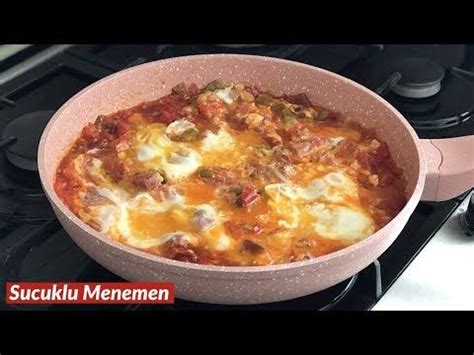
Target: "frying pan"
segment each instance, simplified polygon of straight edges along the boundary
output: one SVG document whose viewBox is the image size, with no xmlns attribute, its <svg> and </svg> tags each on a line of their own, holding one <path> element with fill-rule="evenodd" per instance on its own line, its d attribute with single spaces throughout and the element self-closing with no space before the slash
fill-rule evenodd
<svg viewBox="0 0 474 355">
<path fill-rule="evenodd" d="M 474 136 L 434 140 L 420 140 L 415 132 L 400 113 L 377 94 L 350 80 L 325 70 L 304 64 L 274 58 L 246 55 L 221 54 L 189 56 L 156 61 L 121 71 L 103 79 L 82 90 L 63 105 L 51 119 L 41 137 L 38 156 L 40 178 L 47 196 L 61 224 L 77 244 L 101 265 L 125 279 L 132 281 L 170 281 L 176 283 L 176 296 L 183 299 L 216 304 L 250 304 L 282 301 L 314 293 L 343 281 L 366 267 L 389 247 L 399 234 L 421 199 L 436 201 L 449 199 L 458 195 L 474 185 Z M 292 94 L 305 93 L 314 104 L 342 113 L 366 127 L 376 128 L 377 135 L 386 141 L 394 159 L 405 172 L 408 202 L 393 220 L 371 236 L 351 246 L 326 255 L 303 261 L 270 266 L 223 266 L 192 264 L 149 254 L 120 243 L 96 231 L 70 212 L 54 191 L 53 182 L 58 164 L 86 124 L 95 120 L 98 115 L 110 113 L 168 94 L 171 88 L 180 82 L 193 83 L 201 86 L 215 79 L 253 85 L 277 94 Z"/>
</svg>

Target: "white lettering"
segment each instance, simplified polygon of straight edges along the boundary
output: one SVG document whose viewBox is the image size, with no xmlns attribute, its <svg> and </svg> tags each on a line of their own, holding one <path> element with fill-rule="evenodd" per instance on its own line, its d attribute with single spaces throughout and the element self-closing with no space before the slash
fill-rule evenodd
<svg viewBox="0 0 474 355">
<path fill-rule="evenodd" d="M 159 292 L 158 296 L 158 300 L 168 300 L 169 298 L 169 290 L 167 289 L 160 289 Z"/>
<path fill-rule="evenodd" d="M 149 300 L 154 301 L 159 300 L 161 301 L 170 299 L 169 289 L 153 289 L 149 290 L 145 289 L 102 289 L 101 285 L 97 285 L 92 287 L 89 285 L 84 285 L 83 300 L 108 301 L 145 301 Z"/>
<path fill-rule="evenodd" d="M 111 296 L 110 298 L 111 293 L 110 289 L 104 289 L 106 290 L 101 290 L 101 294 L 100 296 L 101 300 L 106 300 L 106 301 L 110 300 Z"/>
<path fill-rule="evenodd" d="M 157 300 L 158 293 L 157 289 L 152 289 L 151 291 L 150 289 L 149 296 L 150 300 L 154 300 L 153 301 Z"/>
<path fill-rule="evenodd" d="M 147 295 L 147 290 L 143 289 L 134 289 L 133 292 L 133 296 L 132 296 L 134 300 L 138 300 L 140 301 L 145 300 L 148 298 Z"/>
<path fill-rule="evenodd" d="M 131 297 L 131 293 L 132 293 L 130 289 L 125 289 L 122 293 L 122 299 L 126 301 L 129 301 Z"/>
<path fill-rule="evenodd" d="M 65 294 L 67 293 L 67 285 L 62 289 L 58 288 L 54 283 L 52 291 L 51 289 L 50 292 L 50 296 L 47 298 L 54 300 L 58 300 L 62 299 L 62 293 Z"/>
<path fill-rule="evenodd" d="M 10 295 L 9 300 L 12 301 L 18 300 L 19 296 L 18 288 L 19 290 L 20 286 L 18 285 L 13 285 L 10 289 Z"/>
<path fill-rule="evenodd" d="M 100 285 L 96 285 L 91 291 L 91 286 L 86 284 L 84 288 L 83 297 L 84 300 L 90 299 L 99 300 L 100 298 L 100 289 L 101 289 Z"/>
<path fill-rule="evenodd" d="M 20 285 L 13 285 L 10 289 L 10 293 L 9 300 L 12 301 L 20 300 L 23 301 L 61 301 L 65 300 L 72 301 L 78 299 L 78 290 L 73 289 L 69 289 L 67 285 L 60 287 L 54 283 L 50 288 L 44 289 L 22 289 Z"/>
<path fill-rule="evenodd" d="M 31 293 L 30 297 L 26 296 L 25 298 L 22 299 L 29 299 L 35 301 L 36 301 L 40 300 L 40 296 L 41 290 L 39 289 L 35 289 L 31 291 Z M 46 293 L 45 298 L 46 299 L 48 299 L 48 295 Z M 43 292 L 43 294 L 45 293 L 47 292 Z"/>
</svg>

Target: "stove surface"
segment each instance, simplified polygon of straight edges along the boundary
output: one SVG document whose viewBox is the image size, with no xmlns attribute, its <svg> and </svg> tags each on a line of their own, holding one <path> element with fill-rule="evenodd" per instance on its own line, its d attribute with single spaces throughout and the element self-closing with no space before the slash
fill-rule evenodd
<svg viewBox="0 0 474 355">
<path fill-rule="evenodd" d="M 36 111 L 55 111 L 69 98 L 83 88 L 103 77 L 123 68 L 162 58 L 201 53 L 243 53 L 273 56 L 298 61 L 317 66 L 351 77 L 375 91 L 387 74 L 377 74 L 379 79 L 364 83 L 366 70 L 375 70 L 369 65 L 375 57 L 385 53 L 406 56 L 424 56 L 438 62 L 445 70 L 439 94 L 420 100 L 403 98 L 390 91 L 385 97 L 408 118 L 422 138 L 438 138 L 474 134 L 474 119 L 469 118 L 474 104 L 474 80 L 449 69 L 454 67 L 469 71 L 474 68 L 471 47 L 465 46 L 305 45 L 193 45 L 89 45 L 73 46 L 27 70 L 0 85 L 0 132 L 16 118 Z M 36 172 L 20 168 L 12 164 L 5 153 L 10 141 L 0 151 L 0 281 L 117 281 L 121 279 L 96 263 L 78 247 L 61 227 L 45 198 Z M 437 203 L 420 203 L 404 229 L 393 245 L 374 263 L 352 278 L 325 291 L 290 301 L 257 306 L 216 306 L 177 300 L 176 304 L 163 306 L 37 306 L 7 307 L 1 298 L 0 309 L 107 309 L 130 310 L 154 309 L 159 310 L 249 310 L 311 310 L 326 309 L 349 310 L 369 310 L 378 302 L 459 205 L 466 194 L 455 199 Z M 420 122 L 437 121 L 450 117 L 451 123 L 440 128 L 418 127 Z M 4 297 L 4 282 L 0 282 L 0 297 Z M 0 84 L 3 73 L 0 65 Z M 468 113 L 458 118 L 464 112 Z"/>
</svg>

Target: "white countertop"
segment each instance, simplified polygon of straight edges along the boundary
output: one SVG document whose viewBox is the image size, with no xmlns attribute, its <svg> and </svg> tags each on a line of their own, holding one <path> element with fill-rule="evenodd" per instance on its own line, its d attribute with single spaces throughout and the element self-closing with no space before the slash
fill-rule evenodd
<svg viewBox="0 0 474 355">
<path fill-rule="evenodd" d="M 373 308 L 373 310 L 474 310 L 474 237 L 467 237 L 458 223 L 458 216 L 461 210 L 465 210 L 469 200 L 469 195 L 433 238 L 423 249 L 377 304 Z"/>
</svg>

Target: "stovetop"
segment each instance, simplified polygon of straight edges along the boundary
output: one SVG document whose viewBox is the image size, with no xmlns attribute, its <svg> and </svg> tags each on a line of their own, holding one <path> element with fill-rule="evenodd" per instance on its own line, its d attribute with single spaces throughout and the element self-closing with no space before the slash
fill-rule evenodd
<svg viewBox="0 0 474 355">
<path fill-rule="evenodd" d="M 474 67 L 473 46 L 337 45 L 193 45 L 87 45 L 41 49 L 50 53 L 43 56 L 44 60 L 19 59 L 17 63 L 7 63 L 10 67 L 0 66 L 0 133 L 14 119 L 26 114 L 32 114 L 32 121 L 38 111 L 55 111 L 75 93 L 97 80 L 123 68 L 158 59 L 191 54 L 212 53 L 238 53 L 257 54 L 285 58 L 321 67 L 352 78 L 373 90 L 377 90 L 387 78 L 388 73 L 377 73 L 371 63 L 385 56 L 426 57 L 435 62 L 445 70 L 439 94 L 423 99 L 403 98 L 391 91 L 384 94 L 385 98 L 404 114 L 413 125 L 421 138 L 441 138 L 474 134 L 474 119 L 470 117 L 474 109 L 474 80 L 470 74 Z M 7 158 L 4 147 L 0 152 L 0 277 L 0 309 L 15 309 L 4 304 L 4 281 L 116 281 L 120 279 L 102 267 L 85 254 L 71 239 L 57 221 L 42 191 L 37 173 L 14 166 Z M 465 194 L 449 201 L 434 203 L 423 202 L 419 204 L 403 231 L 391 247 L 375 262 L 355 276 L 327 290 L 295 300 L 264 305 L 246 306 L 217 306 L 177 300 L 176 304 L 163 306 L 122 306 L 22 306 L 17 309 L 107 309 L 132 310 L 151 309 L 160 310 L 250 310 L 316 310 L 320 309 L 359 310 L 371 309 L 443 224 L 464 198 Z M 18 69 L 14 64 L 29 62 L 28 67 Z"/>
</svg>

